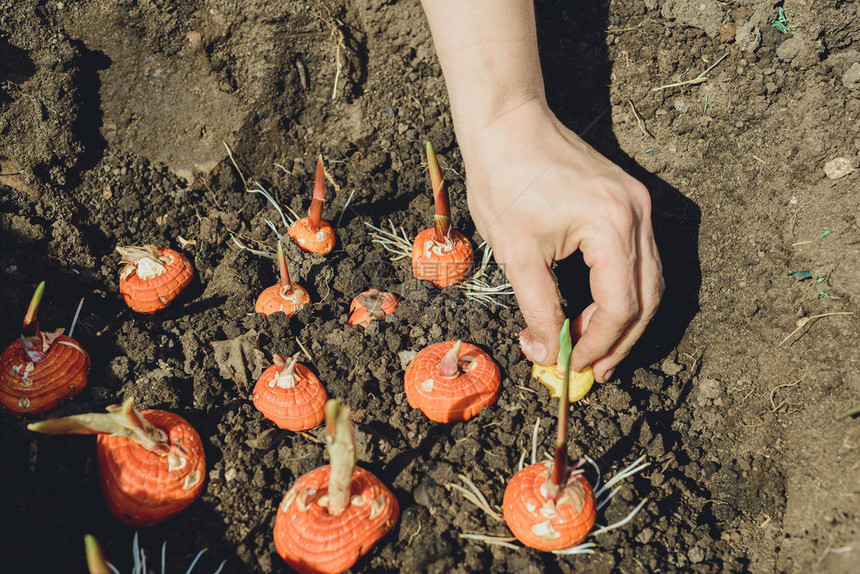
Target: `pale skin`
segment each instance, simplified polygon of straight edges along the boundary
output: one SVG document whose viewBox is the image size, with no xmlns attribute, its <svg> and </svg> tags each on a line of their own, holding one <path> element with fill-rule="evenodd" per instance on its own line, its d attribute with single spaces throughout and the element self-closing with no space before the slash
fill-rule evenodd
<svg viewBox="0 0 860 574">
<path fill-rule="evenodd" d="M 650 198 L 647 189 L 561 124 L 547 105 L 538 54 L 533 0 L 422 0 L 448 89 L 456 134 L 466 167 L 469 208 L 479 234 L 493 247 L 496 260 L 503 265 L 528 328 L 520 332 L 520 343 L 527 358 L 542 365 L 555 363 L 559 349 L 559 334 L 564 318 L 551 265 L 579 250 L 590 269 L 590 284 L 593 301 L 574 322 L 573 331 L 579 338 L 573 350 L 571 368 L 580 371 L 592 364 L 597 381 L 606 381 L 642 334 L 655 313 L 664 290 L 661 264 L 652 229 Z"/>
</svg>

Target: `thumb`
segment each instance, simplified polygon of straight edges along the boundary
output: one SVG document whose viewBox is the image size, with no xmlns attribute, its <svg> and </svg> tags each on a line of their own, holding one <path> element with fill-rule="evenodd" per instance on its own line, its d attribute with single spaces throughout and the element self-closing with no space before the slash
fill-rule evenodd
<svg viewBox="0 0 860 574">
<path fill-rule="evenodd" d="M 544 260 L 538 252 L 533 256 L 519 257 L 514 261 L 508 262 L 505 271 L 508 278 L 512 285 L 522 314 L 528 327 L 520 333 L 520 343 L 526 358 L 533 362 L 544 365 L 555 363 L 559 352 L 559 334 L 564 318 L 554 277 Z"/>
</svg>

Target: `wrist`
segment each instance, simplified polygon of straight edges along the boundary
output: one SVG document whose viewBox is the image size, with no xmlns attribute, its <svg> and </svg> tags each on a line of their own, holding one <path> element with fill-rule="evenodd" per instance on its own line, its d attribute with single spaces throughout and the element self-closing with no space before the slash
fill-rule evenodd
<svg viewBox="0 0 860 574">
<path fill-rule="evenodd" d="M 455 113 L 454 124 L 459 146 L 467 167 L 471 164 L 500 158 L 506 155 L 506 150 L 515 144 L 521 149 L 524 144 L 527 149 L 531 142 L 537 147 L 542 147 L 546 139 L 552 139 L 558 121 L 542 96 L 540 97 L 524 98 L 520 100 L 507 100 L 506 105 L 480 117 L 480 121 L 467 121 L 458 123 L 459 118 Z"/>
</svg>

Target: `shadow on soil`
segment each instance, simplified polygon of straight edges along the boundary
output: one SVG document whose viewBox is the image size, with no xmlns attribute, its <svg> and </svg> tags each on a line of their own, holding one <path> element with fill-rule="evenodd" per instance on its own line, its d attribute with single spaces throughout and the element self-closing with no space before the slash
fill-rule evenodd
<svg viewBox="0 0 860 574">
<path fill-rule="evenodd" d="M 698 234 L 701 214 L 698 206 L 674 188 L 640 166 L 620 148 L 612 129 L 610 95 L 608 89 L 612 66 L 606 49 L 607 3 L 554 0 L 536 3 L 540 50 L 549 104 L 562 122 L 597 150 L 647 186 L 652 196 L 652 220 L 662 262 L 666 289 L 658 314 L 622 368 L 650 364 L 662 358 L 677 345 L 697 311 L 701 274 L 698 256 Z M 587 268 L 578 254 L 556 266 L 559 285 L 569 309 L 568 316 L 575 316 L 590 303 Z"/>
</svg>

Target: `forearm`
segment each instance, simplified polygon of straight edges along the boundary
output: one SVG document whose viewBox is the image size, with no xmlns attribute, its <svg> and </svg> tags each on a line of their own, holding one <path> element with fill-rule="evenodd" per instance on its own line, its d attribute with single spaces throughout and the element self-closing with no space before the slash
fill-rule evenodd
<svg viewBox="0 0 860 574">
<path fill-rule="evenodd" d="M 538 102 L 545 106 L 545 95 L 538 54 L 533 0 L 422 0 L 446 81 L 455 127 L 461 147 L 469 147 L 470 136 L 508 112 L 528 102 Z"/>
</svg>

